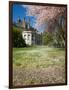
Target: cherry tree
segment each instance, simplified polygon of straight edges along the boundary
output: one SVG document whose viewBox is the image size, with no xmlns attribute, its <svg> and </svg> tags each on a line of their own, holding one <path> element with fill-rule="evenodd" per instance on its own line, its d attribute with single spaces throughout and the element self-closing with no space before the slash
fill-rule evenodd
<svg viewBox="0 0 69 90">
<path fill-rule="evenodd" d="M 35 16 L 36 18 L 36 20 L 35 27 L 39 27 L 43 24 L 46 24 L 46 22 L 50 24 L 54 23 L 56 19 L 57 21 L 58 17 L 62 15 L 66 10 L 67 9 L 63 6 L 45 6 L 31 5 L 22 5 L 26 8 L 27 12 L 26 14 L 30 16 Z"/>
<path fill-rule="evenodd" d="M 64 6 L 55 6 L 51 5 L 53 6 L 47 6 L 49 5 L 45 6 L 33 5 L 23 5 L 24 8 L 25 6 L 27 13 L 26 11 L 26 15 L 31 16 L 37 17 L 36 18 L 36 22 L 34 26 L 36 29 L 40 29 L 38 28 L 43 26 L 41 25 L 43 25 L 47 26 L 43 28 L 45 32 L 46 31 L 47 33 L 47 31 L 52 33 L 53 31 L 54 33 L 56 29 L 57 31 L 57 35 L 62 39 L 60 40 L 64 42 L 64 47 L 65 45 L 65 39 L 66 25 L 66 7 Z M 56 39 L 58 41 L 59 41 L 57 37 Z"/>
</svg>

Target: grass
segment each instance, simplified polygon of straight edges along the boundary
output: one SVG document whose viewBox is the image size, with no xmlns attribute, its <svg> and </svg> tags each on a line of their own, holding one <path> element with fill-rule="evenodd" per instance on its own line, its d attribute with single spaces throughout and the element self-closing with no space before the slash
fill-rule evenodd
<svg viewBox="0 0 69 90">
<path fill-rule="evenodd" d="M 65 81 L 65 53 L 64 49 L 59 48 L 55 48 L 43 46 L 37 46 L 35 47 L 19 48 L 13 48 L 13 84 L 14 86 L 21 85 L 27 85 L 42 84 L 47 84 L 60 83 L 64 83 Z"/>
</svg>

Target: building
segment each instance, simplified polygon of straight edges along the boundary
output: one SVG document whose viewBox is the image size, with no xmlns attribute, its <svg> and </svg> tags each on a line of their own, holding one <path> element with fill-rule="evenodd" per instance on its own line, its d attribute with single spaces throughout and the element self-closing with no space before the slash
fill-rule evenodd
<svg viewBox="0 0 69 90">
<path fill-rule="evenodd" d="M 26 44 L 29 45 L 41 45 L 42 41 L 41 32 L 40 34 L 37 30 L 30 26 L 30 19 L 29 17 L 27 23 L 25 18 L 24 17 L 21 23 L 21 21 L 18 17 L 18 20 L 19 26 L 20 24 L 23 29 L 22 32 L 22 36 L 25 41 Z"/>
</svg>

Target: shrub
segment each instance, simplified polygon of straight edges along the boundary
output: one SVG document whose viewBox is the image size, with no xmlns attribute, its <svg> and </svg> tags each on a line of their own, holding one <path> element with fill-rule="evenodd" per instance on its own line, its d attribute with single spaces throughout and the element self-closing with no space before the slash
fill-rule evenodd
<svg viewBox="0 0 69 90">
<path fill-rule="evenodd" d="M 26 45 L 24 39 L 23 40 L 22 35 L 21 30 L 18 30 L 18 28 L 13 27 L 13 47 L 26 47 Z"/>
</svg>

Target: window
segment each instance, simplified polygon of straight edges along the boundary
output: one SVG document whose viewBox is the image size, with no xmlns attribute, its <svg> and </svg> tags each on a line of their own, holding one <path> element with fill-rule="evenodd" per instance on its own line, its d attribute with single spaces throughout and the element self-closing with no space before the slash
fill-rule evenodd
<svg viewBox="0 0 69 90">
<path fill-rule="evenodd" d="M 26 40 L 26 35 L 24 35 L 24 39 Z"/>
<path fill-rule="evenodd" d="M 28 34 L 28 41 L 30 38 L 30 34 Z"/>
</svg>

